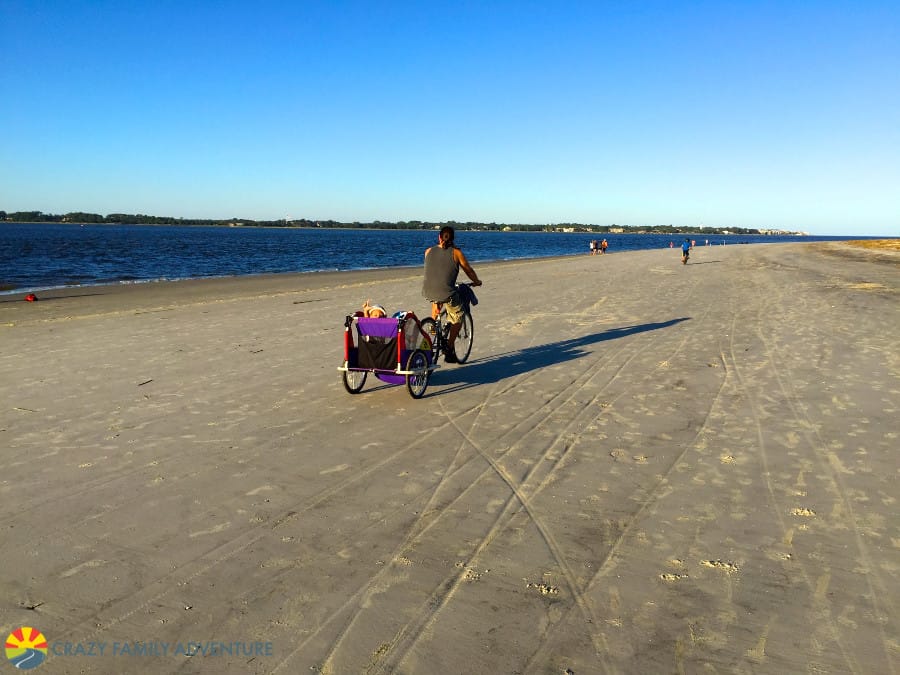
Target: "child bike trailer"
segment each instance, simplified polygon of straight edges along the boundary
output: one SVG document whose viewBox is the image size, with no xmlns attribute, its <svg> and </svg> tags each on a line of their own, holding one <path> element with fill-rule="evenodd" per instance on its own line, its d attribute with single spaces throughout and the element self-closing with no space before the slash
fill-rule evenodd
<svg viewBox="0 0 900 675">
<path fill-rule="evenodd" d="M 432 371 L 439 366 L 434 364 L 431 339 L 422 328 L 418 319 L 413 312 L 399 312 L 390 318 L 367 318 L 357 313 L 346 317 L 344 336 L 344 362 L 339 368 L 345 389 L 351 394 L 357 394 L 363 389 L 368 373 L 373 373 L 379 380 L 392 384 L 405 384 L 409 393 L 413 398 L 418 399 L 424 395 Z"/>
</svg>

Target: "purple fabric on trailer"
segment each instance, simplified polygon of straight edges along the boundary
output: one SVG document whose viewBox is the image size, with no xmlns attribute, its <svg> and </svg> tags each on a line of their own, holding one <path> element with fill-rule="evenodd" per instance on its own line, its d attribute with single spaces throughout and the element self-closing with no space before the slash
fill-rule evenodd
<svg viewBox="0 0 900 675">
<path fill-rule="evenodd" d="M 359 317 L 357 319 L 359 334 L 390 339 L 397 336 L 399 321 L 395 318 L 373 318 Z M 406 380 L 405 375 L 395 375 L 382 370 L 373 370 L 375 377 L 384 382 L 392 384 L 404 384 Z M 410 351 L 403 348 L 400 367 L 405 369 L 405 361 Z M 427 363 L 431 364 L 431 352 L 426 352 Z"/>
<path fill-rule="evenodd" d="M 361 317 L 357 319 L 359 333 L 363 335 L 388 339 L 396 338 L 398 331 L 398 320 L 394 318 L 371 318 Z M 374 373 L 377 378 L 383 381 L 393 384 L 401 384 L 405 382 L 405 376 L 392 375 L 385 372 L 376 370 Z"/>
<path fill-rule="evenodd" d="M 360 333 L 366 335 L 375 337 L 392 338 L 396 336 L 398 331 L 398 320 L 393 318 L 369 318 L 361 317 L 357 319 Z"/>
<path fill-rule="evenodd" d="M 375 371 L 374 373 L 377 378 L 382 381 L 392 384 L 404 384 L 407 378 L 403 375 L 395 375 L 386 373 L 382 371 Z"/>
</svg>

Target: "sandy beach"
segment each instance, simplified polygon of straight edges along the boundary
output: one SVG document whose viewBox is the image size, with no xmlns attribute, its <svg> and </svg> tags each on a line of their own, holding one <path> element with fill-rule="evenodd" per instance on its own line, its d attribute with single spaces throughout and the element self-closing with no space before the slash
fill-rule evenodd
<svg viewBox="0 0 900 675">
<path fill-rule="evenodd" d="M 437 369 L 422 400 L 412 400 L 404 388 L 368 381 L 361 395 L 347 395 L 340 381 L 344 317 L 368 299 L 425 316 L 418 268 L 76 288 L 42 292 L 34 304 L 17 295 L 0 296 L 0 634 L 25 626 L 40 630 L 49 645 L 43 673 L 599 674 L 608 673 L 897 673 L 900 653 L 900 490 L 900 255 L 825 243 L 698 247 L 683 267 L 677 249 L 475 265 L 481 279 L 471 361 Z"/>
</svg>

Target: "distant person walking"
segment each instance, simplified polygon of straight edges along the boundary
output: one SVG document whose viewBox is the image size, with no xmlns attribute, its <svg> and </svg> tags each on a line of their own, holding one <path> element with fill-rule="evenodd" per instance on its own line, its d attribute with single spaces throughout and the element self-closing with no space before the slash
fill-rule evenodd
<svg viewBox="0 0 900 675">
<path fill-rule="evenodd" d="M 600 250 L 601 254 L 605 254 L 606 251 L 608 247 L 608 243 L 606 239 L 605 238 L 601 241 L 600 246 Z"/>
<path fill-rule="evenodd" d="M 597 251 L 598 244 L 597 240 L 591 240 L 590 243 L 590 255 L 595 255 Z"/>
<path fill-rule="evenodd" d="M 682 263 L 686 265 L 688 261 L 691 248 L 692 248 L 692 244 L 690 239 L 686 238 L 683 243 L 681 248 L 682 252 Z"/>
</svg>

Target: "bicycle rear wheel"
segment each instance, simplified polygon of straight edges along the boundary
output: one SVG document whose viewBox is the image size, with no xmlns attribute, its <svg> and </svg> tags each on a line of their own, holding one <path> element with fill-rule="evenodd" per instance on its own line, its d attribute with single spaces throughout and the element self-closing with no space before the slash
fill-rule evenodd
<svg viewBox="0 0 900 675">
<path fill-rule="evenodd" d="M 474 336 L 474 325 L 472 317 L 468 311 L 463 314 L 460 330 L 455 343 L 455 351 L 459 364 L 465 363 L 469 356 L 472 348 Z"/>
<path fill-rule="evenodd" d="M 422 329 L 430 339 L 432 344 L 433 363 L 437 363 L 437 360 L 441 352 L 442 344 L 442 340 L 437 331 L 437 322 L 432 318 L 425 318 L 420 323 Z"/>
</svg>

